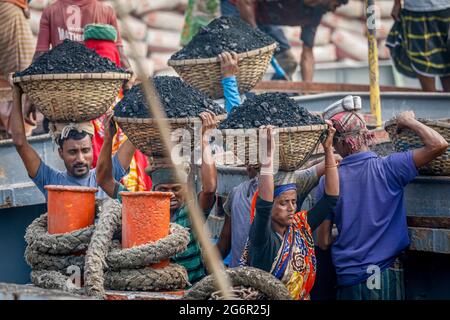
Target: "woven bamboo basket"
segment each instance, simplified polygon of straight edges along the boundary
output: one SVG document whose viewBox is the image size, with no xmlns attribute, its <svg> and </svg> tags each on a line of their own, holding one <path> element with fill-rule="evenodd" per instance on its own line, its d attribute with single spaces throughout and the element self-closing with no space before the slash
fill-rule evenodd
<svg viewBox="0 0 450 320">
<path fill-rule="evenodd" d="M 220 63 L 217 57 L 213 58 L 203 59 L 171 60 L 168 61 L 168 65 L 174 68 L 182 79 L 194 87 L 207 94 L 214 99 L 218 99 L 223 97 L 223 89 L 221 83 L 222 77 Z M 267 69 L 277 45 L 275 43 L 268 46 L 258 49 L 238 54 L 239 60 L 239 72 L 237 76 L 237 81 L 240 94 L 245 93 L 251 90 L 257 83 L 261 81 Z"/>
<path fill-rule="evenodd" d="M 424 146 L 420 138 L 416 133 L 409 129 L 404 129 L 398 130 L 396 120 L 391 120 L 385 123 L 385 129 L 388 133 L 397 152 L 403 152 L 422 147 Z M 434 175 L 445 176 L 450 175 L 450 146 L 445 153 L 432 161 L 427 165 L 419 169 L 419 173 L 427 175 Z M 434 121 L 419 119 L 417 120 L 438 132 L 441 135 L 450 143 L 450 119 Z"/>
<path fill-rule="evenodd" d="M 92 120 L 104 114 L 114 103 L 125 80 L 130 78 L 129 73 L 114 73 L 88 73 L 66 74 L 48 74 L 14 77 L 14 83 L 18 83 L 43 115 L 53 122 L 79 122 Z"/>
<path fill-rule="evenodd" d="M 327 125 L 309 125 L 305 126 L 282 128 L 277 128 L 276 131 L 278 134 L 278 143 L 275 154 L 275 159 L 278 158 L 279 170 L 286 171 L 294 171 L 298 169 L 307 162 L 313 152 L 317 147 L 321 140 L 322 135 L 327 129 Z M 226 150 L 234 153 L 241 164 L 248 165 L 260 164 L 261 161 L 259 151 L 259 130 L 233 129 L 222 130 Z M 239 136 L 242 138 L 235 138 Z"/>
<path fill-rule="evenodd" d="M 147 156 L 152 157 L 163 157 L 165 156 L 163 144 L 160 137 L 160 133 L 157 127 L 156 120 L 151 118 L 132 118 L 114 117 L 114 119 L 127 136 L 134 146 Z M 170 132 L 173 132 L 178 129 L 185 129 L 189 131 L 191 139 L 191 152 L 194 148 L 194 131 L 195 125 L 201 125 L 201 119 L 198 117 L 187 118 L 165 119 L 170 127 Z M 228 115 L 222 115 L 216 116 L 217 121 L 223 121 Z M 179 141 L 171 141 L 175 143 L 181 142 L 181 136 Z"/>
</svg>

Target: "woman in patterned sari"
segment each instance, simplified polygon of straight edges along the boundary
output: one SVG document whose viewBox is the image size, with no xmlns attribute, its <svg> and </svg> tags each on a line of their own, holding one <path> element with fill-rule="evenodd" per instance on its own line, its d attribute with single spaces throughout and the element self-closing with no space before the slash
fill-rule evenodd
<svg viewBox="0 0 450 320">
<path fill-rule="evenodd" d="M 328 137 L 323 143 L 325 154 L 325 194 L 311 210 L 297 212 L 297 193 L 295 184 L 290 184 L 274 187 L 273 166 L 273 156 L 274 142 L 272 137 L 273 127 L 267 127 L 267 133 L 269 162 L 261 167 L 259 191 L 254 197 L 257 197 L 251 214 L 256 211 L 249 235 L 247 245 L 242 258 L 242 264 L 256 267 L 271 273 L 283 282 L 289 290 L 293 299 L 300 300 L 308 300 L 310 292 L 314 284 L 316 272 L 316 262 L 312 231 L 318 227 L 335 206 L 339 195 L 339 182 L 337 166 L 333 153 L 332 143 L 335 130 L 329 122 Z"/>
</svg>

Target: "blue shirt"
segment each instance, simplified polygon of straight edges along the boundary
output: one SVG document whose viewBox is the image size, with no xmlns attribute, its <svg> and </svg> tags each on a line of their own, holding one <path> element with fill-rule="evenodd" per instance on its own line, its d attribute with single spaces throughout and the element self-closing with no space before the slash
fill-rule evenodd
<svg viewBox="0 0 450 320">
<path fill-rule="evenodd" d="M 93 187 L 97 188 L 98 186 L 96 179 L 96 169 L 91 169 L 88 175 L 83 178 L 78 178 L 71 176 L 65 171 L 56 170 L 50 167 L 41 161 L 36 177 L 32 178 L 32 180 L 39 189 L 44 195 L 47 201 L 47 190 L 43 188 L 47 185 L 59 185 L 74 186 Z M 117 155 L 112 158 L 113 166 L 113 177 L 119 182 L 127 173 L 125 169 L 121 165 Z M 96 199 L 103 199 L 108 197 L 104 191 L 100 188 L 96 195 Z"/>
<path fill-rule="evenodd" d="M 406 210 L 403 202 L 404 194 L 404 187 L 418 175 L 411 151 L 403 153 L 395 153 L 383 158 L 379 157 L 373 152 L 362 152 L 348 156 L 342 160 L 339 167 L 340 189 L 340 198 L 336 206 L 333 220 L 337 227 L 339 234 L 332 246 L 332 256 L 340 286 L 351 286 L 363 282 L 374 273 L 367 269 L 372 265 L 377 265 L 382 271 L 389 267 L 402 250 L 409 246 L 409 239 L 406 218 Z M 317 194 L 318 199 L 324 194 L 324 181 L 322 177 Z"/>
<path fill-rule="evenodd" d="M 225 108 L 228 114 L 229 113 L 230 113 L 233 107 L 239 106 L 241 104 L 241 100 L 239 94 L 237 82 L 235 75 L 230 77 L 228 77 L 222 78 L 222 81 L 221 81 L 224 93 L 225 104 Z"/>
</svg>

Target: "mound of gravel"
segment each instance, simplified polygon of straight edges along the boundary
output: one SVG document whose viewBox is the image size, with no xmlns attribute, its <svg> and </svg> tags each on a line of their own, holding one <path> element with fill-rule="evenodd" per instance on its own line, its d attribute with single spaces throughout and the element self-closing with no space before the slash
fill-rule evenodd
<svg viewBox="0 0 450 320">
<path fill-rule="evenodd" d="M 318 116 L 313 115 L 306 109 L 296 104 L 294 100 L 290 99 L 287 94 L 281 93 L 268 93 L 259 95 L 248 99 L 240 106 L 233 108 L 226 120 L 221 123 L 220 129 L 240 129 L 257 128 L 263 125 L 273 125 L 279 127 L 290 127 L 307 125 L 324 124 L 324 121 Z"/>
<path fill-rule="evenodd" d="M 239 53 L 250 51 L 264 47 L 274 43 L 275 41 L 272 37 L 255 28 L 253 28 L 248 24 L 238 17 L 221 17 L 215 19 L 206 26 L 201 29 L 186 46 L 171 57 L 172 60 L 177 60 L 201 58 L 212 58 L 225 51 L 232 51 Z"/>
<path fill-rule="evenodd" d="M 125 72 L 125 70 L 116 66 L 116 64 L 110 60 L 102 57 L 93 50 L 89 49 L 83 44 L 66 39 L 64 42 L 44 54 L 37 59 L 26 69 L 20 72 L 16 72 L 14 76 L 19 76 L 43 74 L 72 73 L 94 73 L 117 72 Z"/>
<path fill-rule="evenodd" d="M 153 77 L 155 87 L 168 118 L 176 118 L 195 117 L 205 111 L 210 111 L 217 115 L 226 113 L 225 109 L 216 103 L 205 94 L 186 83 L 177 77 L 165 76 Z M 114 110 L 115 116 L 120 117 L 143 118 L 148 118 L 152 116 L 148 113 L 148 108 L 141 85 L 135 85 L 131 90 L 126 93 L 124 97 L 116 106 Z"/>
</svg>

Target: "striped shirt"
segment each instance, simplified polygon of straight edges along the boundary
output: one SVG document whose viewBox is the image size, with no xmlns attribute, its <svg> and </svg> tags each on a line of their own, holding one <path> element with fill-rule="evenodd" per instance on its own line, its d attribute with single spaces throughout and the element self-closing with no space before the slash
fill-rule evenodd
<svg viewBox="0 0 450 320">
<path fill-rule="evenodd" d="M 182 266 L 186 269 L 188 273 L 189 281 L 192 284 L 200 280 L 206 275 L 206 271 L 203 262 L 201 254 L 201 250 L 199 245 L 192 231 L 191 224 L 188 214 L 187 208 L 184 204 L 171 218 L 172 222 L 176 223 L 186 228 L 190 228 L 190 239 L 186 250 L 183 252 L 171 258 L 171 261 Z M 206 217 L 209 213 L 209 209 L 205 214 Z"/>
</svg>

